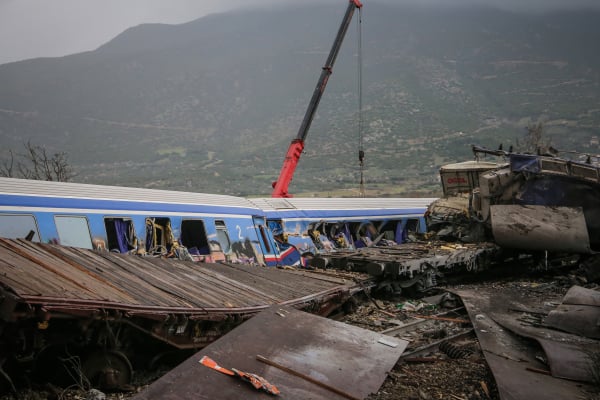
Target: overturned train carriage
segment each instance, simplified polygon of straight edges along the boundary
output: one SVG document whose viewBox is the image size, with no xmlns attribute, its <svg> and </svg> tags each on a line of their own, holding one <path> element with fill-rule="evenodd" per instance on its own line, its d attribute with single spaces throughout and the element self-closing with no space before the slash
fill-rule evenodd
<svg viewBox="0 0 600 400">
<path fill-rule="evenodd" d="M 272 266 L 305 264 L 304 256 L 341 249 L 353 249 L 371 244 L 375 240 L 402 241 L 408 234 L 425 231 L 423 214 L 433 199 L 387 198 L 266 199 L 262 198 L 248 199 L 231 196 L 107 186 L 0 178 L 0 237 L 13 238 L 26 238 L 32 241 L 114 252 L 149 256 L 166 256 L 203 262 L 221 261 Z"/>
<path fill-rule="evenodd" d="M 0 178 L 0 237 L 13 238 L 26 238 L 34 242 L 50 243 L 83 248 L 141 255 L 177 257 L 181 259 L 210 262 L 223 260 L 233 262 L 264 263 L 266 236 L 259 233 L 265 221 L 262 211 L 243 198 L 229 196 L 71 183 L 34 181 L 8 178 Z"/>
<path fill-rule="evenodd" d="M 275 205 L 268 199 L 245 199 L 239 197 L 106 186 L 0 178 L 0 239 L 0 312 L 0 339 L 3 383 L 9 388 L 12 384 L 11 377 L 31 376 L 58 381 L 84 377 L 100 387 L 116 388 L 128 384 L 133 369 L 141 365 L 157 367 L 172 350 L 202 347 L 257 312 L 274 304 L 286 304 L 324 315 L 341 307 L 356 293 L 374 285 L 368 275 L 354 275 L 349 279 L 300 270 L 286 271 L 261 266 L 304 265 L 316 255 L 354 250 L 362 246 L 400 241 L 408 235 L 424 231 L 423 214 L 431 199 L 282 199 Z M 283 235 L 274 235 L 279 227 Z"/>
<path fill-rule="evenodd" d="M 560 252 L 587 253 L 600 251 L 600 170 L 597 166 L 553 157 L 518 154 L 509 154 L 509 166 L 484 174 L 480 186 L 480 206 L 477 212 L 484 219 L 489 219 L 496 242 L 503 246 L 516 248 Z"/>
<path fill-rule="evenodd" d="M 311 259 L 316 255 L 351 251 L 361 248 L 387 244 L 399 244 L 408 241 L 410 236 L 426 232 L 424 214 L 429 204 L 436 199 L 430 198 L 259 198 L 250 200 L 265 212 L 267 224 L 271 232 L 280 232 L 284 238 L 284 246 L 293 247 L 300 256 Z M 282 242 L 275 242 L 280 247 Z"/>
<path fill-rule="evenodd" d="M 325 316 L 342 307 L 356 293 L 370 284 L 367 276 L 357 277 L 362 283 L 330 275 L 318 276 L 313 272 L 298 270 L 292 271 L 229 263 L 197 263 L 157 257 L 134 257 L 120 254 L 18 240 L 0 239 L 0 347 L 2 360 L 0 380 L 4 389 L 20 384 L 23 378 L 64 385 L 76 382 L 106 389 L 123 389 L 130 383 L 134 370 L 147 369 L 153 370 L 187 355 L 176 349 L 200 349 L 258 312 L 272 305 L 287 305 Z"/>
</svg>

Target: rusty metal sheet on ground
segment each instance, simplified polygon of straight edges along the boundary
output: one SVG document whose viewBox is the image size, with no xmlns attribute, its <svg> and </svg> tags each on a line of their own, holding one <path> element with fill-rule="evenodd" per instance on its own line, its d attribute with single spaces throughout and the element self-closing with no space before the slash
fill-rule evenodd
<svg viewBox="0 0 600 400">
<path fill-rule="evenodd" d="M 537 298 L 526 295 L 526 291 L 519 287 L 512 290 L 501 287 L 491 287 L 471 290 L 455 290 L 454 293 L 461 297 L 472 321 L 483 352 L 496 381 L 501 400 L 532 400 L 585 398 L 587 386 L 579 382 L 556 378 L 542 371 L 548 371 L 548 366 L 542 363 L 537 357 L 540 353 L 539 348 L 523 337 L 536 338 L 530 330 L 528 335 L 525 327 L 517 320 L 524 312 L 516 310 L 540 310 L 536 303 Z M 562 371 L 571 369 L 572 364 L 566 364 L 575 360 L 581 361 L 577 353 L 568 352 L 569 345 L 552 340 L 546 336 L 540 343 L 543 349 L 550 353 L 549 362 Z M 510 325 L 512 329 L 519 330 L 522 336 L 516 335 L 506 328 Z M 564 333 L 555 332 L 556 337 L 563 338 Z M 511 317 L 516 322 L 510 323 Z M 548 331 L 541 334 L 547 335 Z"/>
<path fill-rule="evenodd" d="M 290 308 L 281 308 L 275 306 L 260 313 L 205 348 L 151 385 L 133 399 L 137 400 L 150 399 L 232 399 L 273 398 L 272 395 L 256 390 L 247 383 L 215 371 L 199 364 L 199 360 L 206 355 L 225 368 L 234 368 L 262 376 L 281 391 L 280 399 L 298 399 L 329 400 L 351 398 L 361 399 L 378 390 L 406 347 L 408 342 Z M 346 397 L 299 376 L 257 360 L 257 354 L 330 387 L 346 393 Z"/>
<path fill-rule="evenodd" d="M 530 250 L 542 250 L 561 251 L 581 253 L 590 253 L 590 241 L 584 214 L 582 208 L 564 207 L 555 207 L 531 205 L 496 205 L 491 207 L 491 218 L 493 235 L 497 244 L 503 247 L 512 248 L 524 248 Z"/>
</svg>

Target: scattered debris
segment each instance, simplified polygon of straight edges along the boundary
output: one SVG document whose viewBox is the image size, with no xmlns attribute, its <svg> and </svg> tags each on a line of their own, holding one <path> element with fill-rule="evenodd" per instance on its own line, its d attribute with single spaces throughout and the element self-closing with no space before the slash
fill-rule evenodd
<svg viewBox="0 0 600 400">
<path fill-rule="evenodd" d="M 277 383 L 277 388 L 288 398 L 305 398 L 329 400 L 340 398 L 363 399 L 371 393 L 376 392 L 385 380 L 387 372 L 392 369 L 409 343 L 405 341 L 290 308 L 286 308 L 285 318 L 280 316 L 282 307 L 272 307 L 251 318 L 202 350 L 203 353 L 244 370 L 251 370 Z M 208 375 L 198 370 L 198 356 L 193 356 L 162 377 L 136 396 L 137 400 L 162 398 L 197 399 L 200 392 L 205 398 L 236 399 L 248 397 L 250 388 L 233 385 L 220 375 Z M 379 342 L 383 336 L 386 343 L 395 343 L 394 347 Z"/>
<path fill-rule="evenodd" d="M 270 383 L 264 378 L 258 375 L 251 373 L 241 371 L 234 368 L 230 370 L 219 366 L 214 360 L 207 356 L 204 356 L 200 359 L 199 363 L 207 367 L 230 376 L 236 376 L 250 383 L 255 389 L 264 391 L 273 395 L 277 395 L 281 393 L 276 386 Z"/>
<path fill-rule="evenodd" d="M 600 342 L 590 339 L 547 328 L 537 323 L 530 323 L 521 318 L 523 312 L 514 310 L 531 310 L 536 313 L 545 308 L 548 314 L 554 305 L 553 298 L 539 298 L 534 291 L 528 291 L 514 287 L 493 287 L 489 286 L 468 290 L 462 289 L 452 291 L 462 298 L 472 320 L 481 346 L 497 383 L 500 397 L 504 399 L 570 399 L 588 394 L 594 390 L 592 386 L 581 383 L 581 381 L 594 382 L 589 372 L 591 367 L 586 351 L 600 352 Z M 539 383 L 532 386 L 531 382 Z M 555 377 L 570 379 L 556 379 Z"/>
<path fill-rule="evenodd" d="M 381 375 L 383 384 L 365 396 L 370 400 L 419 399 L 513 399 L 505 394 L 519 384 L 517 394 L 521 395 L 521 387 L 531 386 L 534 391 L 532 399 L 542 398 L 538 391 L 546 392 L 546 379 L 566 386 L 566 390 L 559 389 L 552 393 L 552 398 L 575 398 L 590 400 L 600 398 L 600 392 L 589 385 L 554 378 L 546 373 L 551 372 L 552 357 L 548 357 L 541 344 L 526 352 L 527 357 L 512 351 L 531 348 L 533 341 L 521 339 L 508 329 L 549 330 L 548 317 L 563 306 L 579 303 L 566 294 L 568 289 L 575 290 L 581 285 L 595 293 L 599 290 L 598 285 L 588 282 L 584 271 L 569 269 L 530 277 L 525 280 L 504 275 L 497 280 L 479 281 L 450 288 L 455 293 L 443 292 L 418 300 L 395 296 L 382 298 L 370 293 L 371 298 L 356 299 L 350 313 L 340 318 L 344 322 L 377 334 L 376 345 L 383 351 L 396 350 L 381 341 L 385 337 L 398 342 L 404 349 L 395 365 Z M 253 329 L 254 335 L 238 335 L 229 347 L 216 347 L 215 358 L 247 370 L 258 372 L 282 389 L 280 378 L 290 379 L 289 373 L 276 369 L 265 369 L 256 360 L 256 354 L 265 354 L 268 359 L 319 380 L 331 373 L 322 374 L 320 368 L 297 368 L 305 364 L 299 361 L 314 361 L 307 354 L 319 354 L 321 348 L 309 352 L 300 358 L 291 349 L 307 340 L 317 346 L 325 340 L 336 340 L 341 329 L 325 330 L 323 335 L 304 337 L 279 331 L 264 324 Z M 277 336 L 286 337 L 293 346 L 273 341 L 271 349 L 282 349 L 289 355 L 279 358 L 268 351 L 254 350 L 241 357 L 249 343 L 253 346 L 255 335 L 264 335 L 267 326 Z M 512 325 L 480 305 L 474 310 L 464 310 L 459 295 L 464 291 L 471 291 L 478 302 L 499 304 L 504 313 L 512 317 Z M 585 370 L 592 383 L 599 387 L 600 352 L 586 351 L 587 363 L 578 369 Z M 143 396 L 150 388 L 143 385 L 161 374 L 154 374 L 143 381 L 143 375 L 136 375 L 139 380 L 137 391 L 130 393 L 106 393 L 106 400 L 120 400 L 136 396 Z M 242 384 L 231 384 L 226 376 L 200 377 L 203 372 L 196 370 L 198 379 L 238 390 L 245 390 L 246 397 L 258 392 Z M 273 319 L 297 326 L 303 319 L 296 319 L 297 311 L 280 306 L 273 309 Z M 498 386 L 487 364 L 491 359 L 490 366 L 505 365 L 509 380 L 498 379 Z M 506 343 L 509 349 L 489 350 L 487 340 L 504 340 L 504 335 L 508 336 Z M 87 392 L 65 391 L 60 398 L 66 400 L 82 400 Z M 28 394 L 23 397 L 6 397 L 1 400 L 45 399 L 49 396 Z M 306 381 L 325 398 L 332 399 L 338 396 Z M 520 378 L 525 375 L 525 384 L 509 381 L 513 374 Z M 331 270 L 320 276 L 337 275 L 343 272 Z M 341 365 L 346 373 L 346 361 L 337 360 L 335 365 Z M 348 390 L 343 383 L 333 383 L 333 387 Z M 225 353 L 232 353 L 240 359 L 232 360 Z M 455 353 L 465 357 L 454 359 L 449 353 Z M 304 391 L 295 398 L 310 397 Z M 169 376 L 173 379 L 174 370 L 157 380 Z M 563 361 L 566 367 L 572 366 L 571 361 Z M 258 316 L 240 325 L 238 330 Z M 285 396 L 293 396 L 285 387 Z M 171 387 L 185 387 L 171 382 Z M 299 274 L 315 274 L 305 270 Z M 447 346 L 455 350 L 442 351 Z M 550 383 L 549 390 L 557 389 Z M 505 324 L 500 326 L 494 318 Z M 198 364 L 198 356 L 192 362 Z M 467 297 L 465 303 L 472 304 Z"/>
<path fill-rule="evenodd" d="M 159 354 L 179 349 L 200 349 L 262 310 L 276 304 L 296 307 L 321 315 L 328 315 L 340 308 L 355 294 L 372 287 L 371 278 L 357 273 L 344 273 L 321 275 L 317 272 L 293 271 L 226 263 L 197 263 L 150 257 L 126 257 L 120 254 L 17 240 L 0 239 L 0 344 L 4 350 L 0 365 L 0 381 L 14 387 L 25 384 L 31 379 L 66 386 L 84 379 L 94 387 L 105 390 L 125 390 L 131 382 L 134 371 L 156 360 L 147 355 L 147 346 L 154 346 L 153 351 Z"/>
</svg>

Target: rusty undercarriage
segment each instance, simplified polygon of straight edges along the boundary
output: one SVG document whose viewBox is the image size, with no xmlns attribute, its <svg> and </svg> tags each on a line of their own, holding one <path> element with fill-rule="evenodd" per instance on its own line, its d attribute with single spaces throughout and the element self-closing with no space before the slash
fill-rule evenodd
<svg viewBox="0 0 600 400">
<path fill-rule="evenodd" d="M 310 261 L 311 265 L 321 269 L 329 268 L 367 273 L 376 279 L 376 290 L 384 290 L 395 295 L 405 294 L 414 295 L 421 294 L 438 285 L 438 280 L 448 273 L 468 272 L 473 273 L 487 269 L 500 258 L 500 248 L 492 243 L 454 243 L 435 241 L 418 241 L 399 245 L 364 248 L 353 251 L 343 251 L 320 255 Z"/>
<path fill-rule="evenodd" d="M 117 254 L 15 240 L 0 239 L 0 339 L 3 382 L 7 388 L 15 387 L 14 377 L 24 375 L 65 384 L 80 370 L 94 387 L 119 388 L 129 384 L 133 371 L 139 365 L 158 364 L 163 353 L 167 354 L 174 349 L 199 349 L 212 342 L 244 321 L 272 305 L 286 305 L 324 316 L 339 308 L 355 294 L 371 284 L 368 275 L 358 276 L 360 284 L 339 274 L 277 269 L 235 264 L 202 264 L 150 257 L 127 257 Z"/>
</svg>

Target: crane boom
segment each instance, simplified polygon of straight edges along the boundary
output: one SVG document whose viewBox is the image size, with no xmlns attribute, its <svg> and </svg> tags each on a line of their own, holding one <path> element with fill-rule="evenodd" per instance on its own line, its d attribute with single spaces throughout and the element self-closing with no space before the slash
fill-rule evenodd
<svg viewBox="0 0 600 400">
<path fill-rule="evenodd" d="M 292 179 L 301 154 L 304 148 L 304 143 L 315 114 L 319 103 L 333 69 L 334 64 L 351 21 L 355 10 L 362 7 L 362 3 L 358 0 L 349 0 L 348 6 L 331 49 L 316 86 L 297 135 L 292 141 L 288 149 L 277 181 L 273 182 L 273 188 L 272 197 L 292 197 L 288 192 L 288 187 Z"/>
</svg>

